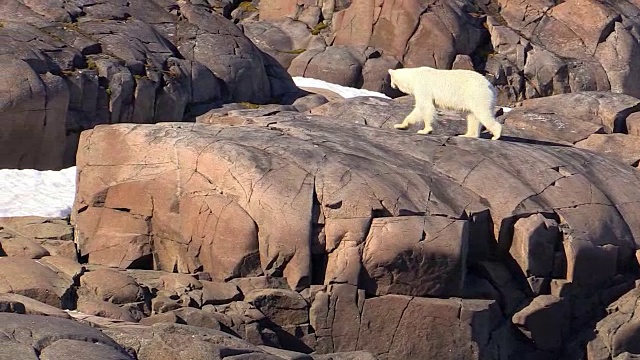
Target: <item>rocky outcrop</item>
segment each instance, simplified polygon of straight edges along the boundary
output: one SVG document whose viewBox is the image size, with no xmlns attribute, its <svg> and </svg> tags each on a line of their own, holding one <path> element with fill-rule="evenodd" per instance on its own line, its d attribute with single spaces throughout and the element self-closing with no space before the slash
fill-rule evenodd
<svg viewBox="0 0 640 360">
<path fill-rule="evenodd" d="M 583 121 L 604 132 L 616 131 L 636 109 L 635 99 L 621 95 L 586 93 L 529 102 L 505 115 L 505 141 L 488 141 L 451 137 L 465 130 L 463 119 L 442 111 L 433 136 L 419 136 L 388 129 L 411 110 L 411 99 L 356 98 L 320 105 L 306 115 L 286 110 L 246 109 L 211 112 L 204 123 L 100 126 L 83 133 L 78 161 L 78 192 L 72 220 L 78 231 L 77 243 L 81 258 L 90 264 L 210 275 L 213 282 L 227 281 L 237 285 L 241 295 L 213 303 L 205 301 L 206 279 L 199 276 L 154 282 L 150 322 L 199 323 L 208 328 L 229 329 L 250 342 L 298 351 L 336 352 L 365 350 L 381 358 L 437 357 L 485 359 L 520 350 L 557 357 L 577 341 L 574 335 L 590 323 L 609 300 L 624 293 L 632 282 L 640 225 L 636 216 L 640 195 L 635 186 L 639 175 L 629 166 L 570 145 L 582 139 L 566 138 L 544 143 L 544 134 L 508 122 L 519 113 L 545 114 L 554 108 L 570 135 Z M 584 112 L 563 113 L 557 105 L 569 100 L 585 102 Z M 123 145 L 116 158 L 108 147 L 112 141 Z M 550 320 L 556 322 L 553 335 L 547 331 Z"/>
<path fill-rule="evenodd" d="M 34 359 L 49 360 L 72 357 L 103 359 L 128 360 L 134 359 L 126 350 L 100 331 L 89 326 L 80 324 L 72 320 L 46 316 L 30 315 L 23 315 L 8 313 L 0 313 L 0 333 L 4 335 L 0 341 L 0 357 L 4 359 Z"/>
<path fill-rule="evenodd" d="M 274 60 L 262 52 L 230 21 L 199 2 L 180 1 L 160 4 L 151 0 L 142 0 L 133 4 L 118 1 L 86 5 L 68 5 L 57 7 L 45 2 L 27 2 L 9 1 L 0 15 L 0 45 L 4 70 L 0 88 L 2 95 L 0 120 L 4 125 L 0 167 L 50 169 L 58 169 L 74 164 L 79 133 L 98 124 L 125 123 L 154 123 L 160 121 L 181 121 L 195 116 L 226 101 L 246 101 L 256 103 L 279 102 L 293 102 L 298 91 L 287 72 Z"/>
<path fill-rule="evenodd" d="M 361 0 L 345 1 L 288 2 L 271 0 L 260 2 L 254 9 L 258 19 L 270 22 L 295 21 L 302 31 L 302 22 L 307 24 L 308 32 L 301 31 L 306 43 L 310 32 L 313 45 L 297 50 L 306 50 L 292 60 L 290 55 L 283 63 L 292 74 L 310 76 L 330 81 L 337 75 L 332 70 L 338 67 L 375 80 L 363 82 L 359 76 L 352 76 L 346 85 L 393 93 L 384 83 L 387 68 L 426 66 L 448 69 L 462 66 L 482 72 L 500 89 L 499 102 L 504 105 L 527 99 L 578 91 L 610 91 L 640 97 L 640 89 L 637 74 L 640 67 L 639 54 L 638 16 L 640 9 L 634 2 L 621 3 L 609 0 L 535 1 L 415 1 L 406 2 Z M 327 54 L 333 47 L 358 52 L 367 47 L 374 56 L 356 61 L 341 50 L 327 63 Z M 316 14 L 320 6 L 320 16 L 307 17 L 311 13 Z M 282 7 L 274 11 L 275 2 Z"/>
</svg>

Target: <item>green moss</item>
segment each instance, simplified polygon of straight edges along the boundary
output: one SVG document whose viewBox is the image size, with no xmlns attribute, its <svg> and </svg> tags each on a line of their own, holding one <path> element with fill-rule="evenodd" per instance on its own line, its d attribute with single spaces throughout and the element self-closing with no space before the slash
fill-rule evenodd
<svg viewBox="0 0 640 360">
<path fill-rule="evenodd" d="M 66 22 L 67 23 L 63 23 L 63 29 L 68 30 L 72 30 L 80 33 L 81 31 L 79 27 L 74 23 Z"/>
<path fill-rule="evenodd" d="M 134 74 L 134 78 L 137 80 L 146 79 L 148 79 L 148 76 L 144 75 L 142 75 Z"/>
<path fill-rule="evenodd" d="M 324 29 L 328 27 L 329 26 L 325 23 L 323 22 L 319 22 L 311 31 L 312 35 L 317 35 Z"/>
<path fill-rule="evenodd" d="M 238 8 L 248 12 L 253 12 L 258 11 L 258 8 L 257 8 L 253 5 L 251 1 L 242 1 L 238 6 Z"/>
<path fill-rule="evenodd" d="M 284 53 L 293 54 L 300 54 L 306 51 L 306 49 L 296 49 L 288 51 L 283 51 Z"/>
<path fill-rule="evenodd" d="M 111 96 L 112 92 L 110 88 L 107 88 L 106 90 L 106 94 L 109 96 Z"/>
<path fill-rule="evenodd" d="M 260 107 L 259 105 L 248 102 L 240 102 L 240 105 L 247 109 L 258 109 Z"/>
<path fill-rule="evenodd" d="M 97 70 L 97 65 L 95 61 L 91 59 L 87 59 L 87 69 L 92 70 Z"/>
</svg>

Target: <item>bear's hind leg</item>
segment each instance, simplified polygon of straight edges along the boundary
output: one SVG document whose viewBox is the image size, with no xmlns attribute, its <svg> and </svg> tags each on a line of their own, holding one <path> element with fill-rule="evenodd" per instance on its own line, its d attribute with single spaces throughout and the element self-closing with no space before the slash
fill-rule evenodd
<svg viewBox="0 0 640 360">
<path fill-rule="evenodd" d="M 488 131 L 492 133 L 492 140 L 496 140 L 500 138 L 502 130 L 502 125 L 498 122 L 495 119 L 491 112 L 484 112 L 482 115 L 474 114 L 480 122 Z"/>
<path fill-rule="evenodd" d="M 408 129 L 408 127 L 412 124 L 416 123 L 419 119 L 419 112 L 418 108 L 414 108 L 405 118 L 402 123 L 398 124 L 394 124 L 394 128 L 403 130 Z"/>
<path fill-rule="evenodd" d="M 430 134 L 433 130 L 432 125 L 433 117 L 435 112 L 435 108 L 433 103 L 429 102 L 425 103 L 423 102 L 415 105 L 420 110 L 424 123 L 424 128 L 416 132 L 419 134 Z"/>
<path fill-rule="evenodd" d="M 480 130 L 481 126 L 479 119 L 472 113 L 468 113 L 467 116 L 467 130 L 465 134 L 459 135 L 459 136 L 463 137 L 478 138 L 480 134 Z"/>
</svg>

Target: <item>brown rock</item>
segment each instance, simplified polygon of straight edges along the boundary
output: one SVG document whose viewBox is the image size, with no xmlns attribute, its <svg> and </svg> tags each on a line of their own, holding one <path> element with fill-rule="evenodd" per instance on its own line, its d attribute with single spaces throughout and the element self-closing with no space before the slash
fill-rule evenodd
<svg viewBox="0 0 640 360">
<path fill-rule="evenodd" d="M 174 311 L 168 311 L 170 312 L 158 313 L 153 315 L 149 317 L 144 318 L 140 320 L 140 324 L 147 325 L 152 325 L 158 323 L 179 323 L 180 320 Z"/>
<path fill-rule="evenodd" d="M 330 101 L 326 97 L 320 94 L 312 93 L 308 95 L 300 98 L 295 101 L 292 105 L 300 112 L 305 112 L 322 105 Z"/>
<path fill-rule="evenodd" d="M 610 244 L 599 246 L 587 241 L 577 239 L 573 239 L 569 236 L 564 242 L 565 253 L 567 257 L 567 280 L 579 285 L 596 284 L 601 283 L 609 279 L 616 273 L 618 257 L 618 247 Z"/>
<path fill-rule="evenodd" d="M 309 311 L 309 317 L 311 326 L 315 329 L 317 340 L 317 351 L 321 353 L 330 353 L 336 351 L 352 351 L 357 349 L 358 333 L 353 331 L 353 327 L 361 323 L 361 316 L 365 299 L 365 295 L 363 290 L 358 289 L 354 286 L 346 284 L 336 284 L 329 286 L 315 295 L 314 300 Z M 372 351 L 369 346 L 367 351 Z"/>
<path fill-rule="evenodd" d="M 73 279 L 63 273 L 55 271 L 36 260 L 21 258 L 0 257 L 0 293 L 11 293 L 23 295 L 33 299 L 58 308 L 72 308 L 71 288 L 74 284 Z"/>
<path fill-rule="evenodd" d="M 452 69 L 459 69 L 470 70 L 475 71 L 474 66 L 471 57 L 467 55 L 465 55 L 457 54 L 452 64 Z"/>
<path fill-rule="evenodd" d="M 159 323 L 151 326 L 129 325 L 111 326 L 103 331 L 124 346 L 136 349 L 137 358 L 141 360 L 162 359 L 177 360 L 185 356 L 196 359 L 205 359 L 214 357 L 223 358 L 241 358 L 263 360 L 277 360 L 278 358 L 265 352 L 260 348 L 234 336 L 215 329 L 200 328 L 188 325 Z"/>
<path fill-rule="evenodd" d="M 72 279 L 77 282 L 79 278 L 85 271 L 85 267 L 74 260 L 66 257 L 56 256 L 46 256 L 38 260 L 39 263 L 44 265 L 48 267 L 57 273 L 66 275 Z"/>
<path fill-rule="evenodd" d="M 201 281 L 203 293 L 202 296 L 202 304 L 208 304 L 217 305 L 239 300 L 242 299 L 242 294 L 236 285 L 229 283 Z"/>
<path fill-rule="evenodd" d="M 41 351 L 39 355 L 39 359 L 44 360 L 52 360 L 75 357 L 82 358 L 89 358 L 93 357 L 108 360 L 129 360 L 132 358 L 123 351 L 104 346 L 97 345 L 86 341 L 71 339 L 62 339 L 55 342 Z"/>
<path fill-rule="evenodd" d="M 286 17 L 292 18 L 296 16 L 298 11 L 297 4 L 297 0 L 279 1 L 273 0 L 260 1 L 260 20 L 271 20 L 280 19 Z"/>
<path fill-rule="evenodd" d="M 332 83 L 345 86 L 359 87 L 363 84 L 362 73 L 362 68 L 366 59 L 358 48 L 346 46 L 332 46 L 324 49 L 308 51 L 299 56 L 293 60 L 288 70 L 289 74 L 293 76 L 304 76 L 323 80 Z"/>
<path fill-rule="evenodd" d="M 67 115 L 67 106 L 69 99 L 69 90 L 62 78 L 49 74 L 40 77 L 27 61 L 15 57 L 9 53 L 4 53 L 1 58 L 5 68 L 0 87 L 2 91 L 2 114 L 0 120 L 4 125 L 4 132 L 7 139 L 23 139 L 19 141 L 4 141 L 2 153 L 6 154 L 0 161 L 0 168 L 15 168 L 58 169 L 63 167 L 63 159 L 65 136 L 65 122 Z"/>
<path fill-rule="evenodd" d="M 489 282 L 500 295 L 498 299 L 503 312 L 506 314 L 513 314 L 519 309 L 527 297 L 518 280 L 513 274 L 509 272 L 505 265 L 499 262 L 484 261 L 477 264 L 476 273 L 489 281 Z"/>
<path fill-rule="evenodd" d="M 159 314 L 172 311 L 180 308 L 184 306 L 190 306 L 190 301 L 185 304 L 183 300 L 178 295 L 159 292 L 151 301 L 151 307 L 153 314 Z"/>
<path fill-rule="evenodd" d="M 447 297 L 460 295 L 463 288 L 468 240 L 468 225 L 466 221 L 452 220 L 446 218 L 433 216 L 404 216 L 406 217 L 373 219 L 363 250 L 363 267 L 368 278 L 363 285 L 368 293 L 377 295 L 398 294 L 421 296 L 436 296 Z"/>
<path fill-rule="evenodd" d="M 335 45 L 367 46 L 369 44 L 373 30 L 375 20 L 372 16 L 377 5 L 375 0 L 354 0 L 348 8 L 336 13 L 332 23 L 335 35 L 333 43 Z"/>
<path fill-rule="evenodd" d="M 121 304 L 140 301 L 144 298 L 143 291 L 133 278 L 122 272 L 105 269 L 100 269 L 85 273 L 80 279 L 81 289 L 85 289 L 89 293 L 93 295 L 98 299 L 116 304 Z"/>
<path fill-rule="evenodd" d="M 318 355 L 313 355 L 313 360 L 375 360 L 378 358 L 369 352 L 363 351 L 351 351 L 347 352 L 339 352 L 330 354 Z"/>
<path fill-rule="evenodd" d="M 243 21 L 243 33 L 264 52 L 275 59 L 281 65 L 285 68 L 289 67 L 292 60 L 307 49 L 313 48 L 310 43 L 313 35 L 306 24 L 300 21 L 293 20 L 287 17 L 276 20 L 266 20 L 261 16 L 261 21 Z M 315 24 L 310 27 L 315 27 Z"/>
<path fill-rule="evenodd" d="M 181 323 L 184 324 L 194 326 L 201 328 L 205 328 L 219 330 L 221 329 L 220 323 L 218 320 L 218 314 L 216 314 L 198 309 L 192 308 L 182 308 L 169 312 L 175 314 L 178 320 L 177 323 Z M 167 321 L 161 321 L 164 322 L 169 322 Z"/>
<path fill-rule="evenodd" d="M 3 232 L 0 236 L 0 250 L 5 256 L 26 258 L 33 259 L 38 259 L 44 256 L 48 256 L 49 252 L 43 247 L 41 245 L 30 239 L 22 237 L 13 237 L 10 235 Z"/>
<path fill-rule="evenodd" d="M 420 21 L 420 15 L 424 9 L 422 4 L 417 1 L 398 2 L 394 1 L 382 1 L 380 6 L 380 10 L 373 13 L 375 25 L 371 39 L 370 45 L 375 48 L 383 51 L 383 53 L 401 60 L 405 53 L 407 43 L 413 34 Z M 365 17 L 370 14 L 360 14 Z"/>
<path fill-rule="evenodd" d="M 373 91 L 381 92 L 390 95 L 394 89 L 391 89 L 388 77 L 388 69 L 397 69 L 402 64 L 392 57 L 383 55 L 383 56 L 368 59 L 365 63 L 362 70 L 363 81 L 362 88 Z"/>
<path fill-rule="evenodd" d="M 551 0 L 535 0 L 533 1 L 516 2 L 508 1 L 501 1 L 502 7 L 500 13 L 509 26 L 514 28 L 522 32 L 527 36 L 531 36 L 532 32 L 535 27 L 536 20 L 539 20 L 549 8 L 556 4 Z"/>
<path fill-rule="evenodd" d="M 617 14 L 609 7 L 597 1 L 591 0 L 568 0 L 552 8 L 549 12 L 549 17 L 555 19 L 560 23 L 567 27 L 584 45 L 584 50 L 589 54 L 595 54 L 596 48 L 615 21 Z M 556 41 L 558 42 L 558 47 L 553 49 L 559 54 L 571 54 L 572 57 L 576 54 L 567 52 L 572 49 L 561 42 L 563 37 L 558 37 Z"/>
<path fill-rule="evenodd" d="M 80 257 L 89 255 L 93 264 L 97 264 L 125 268 L 129 267 L 135 260 L 148 257 L 151 251 L 148 239 L 150 230 L 146 221 L 142 218 L 137 217 L 129 212 L 96 206 L 78 214 L 76 220 L 89 225 L 84 229 L 93 235 L 90 242 L 84 240 L 86 236 L 83 231 L 78 232 L 79 241 L 78 248 Z M 115 237 L 111 231 L 120 234 Z M 124 243 L 133 245 L 123 247 Z"/>
<path fill-rule="evenodd" d="M 160 289 L 161 289 L 178 294 L 187 293 L 193 290 L 202 289 L 204 285 L 192 275 L 188 274 L 169 273 L 161 275 L 158 280 L 162 283 Z"/>
<path fill-rule="evenodd" d="M 500 313 L 494 301 L 477 300 L 414 298 L 395 295 L 388 295 L 377 298 L 367 299 L 364 304 L 361 329 L 357 343 L 358 349 L 367 349 L 382 358 L 400 358 L 463 358 L 467 359 L 478 358 L 484 347 L 488 345 L 491 333 L 496 327 L 500 318 Z M 417 337 L 422 337 L 422 342 L 413 341 Z M 466 346 L 455 346 L 459 343 L 469 344 Z M 426 334 L 438 334 L 438 336 L 430 336 Z"/>
<path fill-rule="evenodd" d="M 182 225 L 183 236 L 199 244 L 200 250 L 200 255 L 198 259 L 203 265 L 203 269 L 211 274 L 215 279 L 224 281 L 235 277 L 255 275 L 260 273 L 258 246 L 258 231 L 255 223 L 248 213 L 236 203 L 224 195 L 212 194 L 203 196 L 194 194 L 183 198 L 180 206 L 182 211 L 195 214 L 191 217 L 184 217 Z M 206 230 L 211 226 L 216 226 L 216 231 L 212 233 Z"/>
<path fill-rule="evenodd" d="M 627 132 L 629 135 L 640 136 L 640 112 L 634 112 L 628 116 L 626 120 L 626 124 Z"/>
<path fill-rule="evenodd" d="M 640 47 L 635 37 L 624 27 L 622 23 L 616 21 L 613 25 L 613 30 L 608 36 L 605 41 L 598 44 L 595 56 L 602 65 L 607 74 L 611 87 L 612 92 L 627 94 L 636 97 L 640 97 L 640 86 L 638 82 L 638 71 L 640 64 L 637 60 L 640 53 Z"/>
<path fill-rule="evenodd" d="M 9 256 L 18 256 L 32 258 L 39 258 L 49 255 L 60 255 L 74 259 L 76 259 L 75 248 L 73 241 L 73 229 L 65 219 L 55 219 L 36 217 L 14 217 L 0 219 L 0 246 L 3 252 Z"/>
<path fill-rule="evenodd" d="M 622 162 L 628 165 L 638 167 L 638 163 L 640 162 L 640 143 L 637 137 L 624 134 L 593 134 L 586 139 L 576 143 L 575 146 L 581 148 L 593 151 Z"/>
<path fill-rule="evenodd" d="M 96 164 L 140 164 L 148 156 L 154 157 L 159 164 L 145 169 L 174 175 L 158 177 L 147 191 L 153 194 L 156 214 L 151 221 L 154 231 L 152 252 L 158 253 L 156 268 L 189 272 L 198 270 L 200 244 L 189 238 L 180 240 L 182 218 L 191 219 L 196 215 L 175 208 L 184 194 L 204 193 L 219 194 L 220 190 L 247 213 L 260 231 L 258 235 L 261 265 L 267 275 L 286 277 L 292 288 L 302 289 L 308 286 L 312 273 L 311 244 L 324 244 L 325 233 L 316 237 L 309 224 L 317 230 L 330 219 L 365 219 L 403 215 L 442 214 L 455 219 L 465 213 L 475 213 L 490 210 L 492 225 L 486 224 L 502 245 L 510 243 L 509 232 L 499 230 L 520 216 L 538 212 L 558 212 L 572 228 L 578 229 L 602 245 L 613 242 L 622 249 L 621 258 L 632 256 L 634 234 L 640 231 L 636 215 L 638 191 L 628 185 L 637 182 L 636 175 L 620 164 L 574 148 L 413 135 L 349 123 L 345 113 L 344 120 L 287 113 L 253 118 L 254 124 L 235 126 L 196 124 L 172 124 L 131 127 L 120 125 L 95 129 L 85 135 L 86 149 L 79 157 L 80 176 L 76 208 L 89 207 L 80 215 L 90 211 L 108 188 L 93 180 L 98 175 L 112 184 L 132 182 L 130 178 L 113 171 L 108 173 Z M 77 218 L 81 247 L 94 236 L 90 223 Z M 127 150 L 114 159 L 103 146 L 115 141 L 125 141 Z M 242 166 L 244 177 L 238 178 L 229 157 L 245 159 L 232 162 L 234 167 Z M 163 135 L 167 130 L 170 136 L 159 142 L 148 144 L 148 139 Z M 371 121 L 382 121 L 370 112 L 366 114 Z M 604 204 L 608 202 L 616 205 L 618 213 Z M 341 121 L 340 131 L 336 132 L 335 121 Z M 502 191 L 495 192 L 495 183 L 501 184 Z M 265 209 L 282 209 L 275 218 L 273 211 Z M 212 224 L 206 227 L 211 234 L 215 229 Z M 245 137 L 248 129 L 254 135 L 250 138 Z M 404 191 L 407 186 L 421 191 Z M 609 231 L 604 224 L 615 225 Z"/>
<path fill-rule="evenodd" d="M 526 276 L 550 277 L 553 271 L 556 244 L 561 240 L 561 235 L 558 229 L 558 224 L 553 220 L 547 219 L 539 213 L 525 218 L 517 220 L 514 226 L 513 242 L 509 251 Z"/>
<path fill-rule="evenodd" d="M 19 340 L 12 337 L 3 339 L 0 349 L 0 355 L 8 359 L 44 359 L 48 360 L 70 358 L 77 356 L 88 359 L 92 358 L 101 359 L 128 360 L 134 359 L 125 350 L 109 337 L 96 328 L 69 319 L 47 316 L 0 313 L 0 331 L 4 333 L 11 333 L 21 329 L 21 335 Z M 30 349 L 32 353 L 38 352 L 38 357 L 24 356 L 29 353 L 25 349 Z M 21 347 L 14 347 L 19 343 Z M 7 351 L 14 351 L 14 353 L 7 353 Z"/>
<path fill-rule="evenodd" d="M 297 325 L 304 324 L 309 322 L 309 316 L 308 311 L 309 305 L 300 294 L 290 290 L 278 289 L 264 289 L 253 291 L 245 295 L 245 302 L 250 303 L 263 313 L 265 316 L 275 324 L 280 326 L 291 325 Z"/>
<path fill-rule="evenodd" d="M 25 313 L 23 314 L 40 315 L 64 318 L 70 318 L 68 313 L 58 308 L 41 302 L 19 294 L 9 293 L 0 294 L 0 302 L 7 303 L 20 304 L 21 311 L 6 311 L 8 312 Z"/>
<path fill-rule="evenodd" d="M 84 314 L 97 316 L 131 322 L 136 322 L 137 319 L 127 310 L 113 303 L 96 299 L 85 298 L 81 298 L 78 302 L 76 310 Z"/>
<path fill-rule="evenodd" d="M 244 295 L 254 290 L 267 289 L 289 289 L 286 279 L 282 278 L 266 276 L 262 276 L 258 277 L 246 277 L 233 279 L 228 282 L 237 286 Z"/>
<path fill-rule="evenodd" d="M 638 107 L 640 100 L 626 95 L 601 92 L 579 92 L 523 101 L 522 107 L 518 107 L 503 116 L 507 129 L 516 135 L 533 136 L 537 140 L 573 143 L 586 139 L 591 134 L 604 132 L 598 126 L 602 126 L 606 132 L 622 131 L 624 127 L 624 119 Z M 567 102 L 574 105 L 570 107 L 566 106 Z"/>
<path fill-rule="evenodd" d="M 640 331 L 640 320 L 638 319 L 637 302 L 640 297 L 640 289 L 636 287 L 621 297 L 608 307 L 608 315 L 598 322 L 596 326 L 596 338 L 591 340 L 587 348 L 589 352 L 596 358 L 596 353 L 600 358 L 611 357 L 616 358 L 620 355 L 626 352 L 637 355 L 640 351 L 636 340 Z"/>
<path fill-rule="evenodd" d="M 561 348 L 563 342 L 569 334 L 570 320 L 567 302 L 553 295 L 540 295 L 533 299 L 533 301 L 523 309 L 513 315 L 512 320 L 515 325 L 529 338 L 533 340 L 537 348 L 544 350 L 555 350 Z"/>
</svg>

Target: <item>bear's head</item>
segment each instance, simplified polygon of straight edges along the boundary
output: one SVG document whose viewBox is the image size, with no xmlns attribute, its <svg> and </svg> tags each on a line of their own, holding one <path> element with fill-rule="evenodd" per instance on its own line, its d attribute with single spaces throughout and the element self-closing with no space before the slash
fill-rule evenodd
<svg viewBox="0 0 640 360">
<path fill-rule="evenodd" d="M 390 78 L 390 85 L 392 89 L 398 89 L 397 85 L 394 80 L 394 76 L 393 74 L 394 70 L 393 69 L 389 69 L 388 71 Z"/>
</svg>

